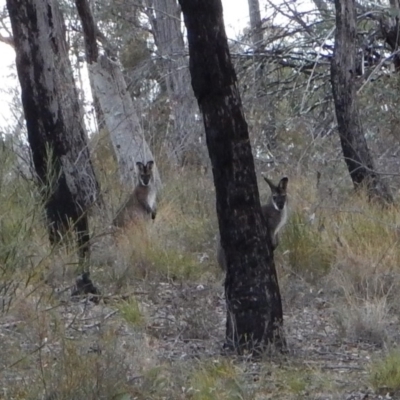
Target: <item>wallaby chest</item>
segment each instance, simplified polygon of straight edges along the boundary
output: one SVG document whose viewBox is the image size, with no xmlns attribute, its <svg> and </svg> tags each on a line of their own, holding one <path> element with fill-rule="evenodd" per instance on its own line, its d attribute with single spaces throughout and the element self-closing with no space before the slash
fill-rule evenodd
<svg viewBox="0 0 400 400">
<path fill-rule="evenodd" d="M 277 210 L 273 204 L 268 204 L 262 207 L 262 213 L 264 217 L 266 224 L 272 235 L 276 235 L 285 224 L 287 221 L 287 208 L 286 203 L 282 210 Z"/>
</svg>

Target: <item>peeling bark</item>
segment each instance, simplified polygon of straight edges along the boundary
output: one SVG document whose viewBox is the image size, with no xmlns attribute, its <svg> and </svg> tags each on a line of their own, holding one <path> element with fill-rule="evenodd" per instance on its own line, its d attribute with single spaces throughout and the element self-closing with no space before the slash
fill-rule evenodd
<svg viewBox="0 0 400 400">
<path fill-rule="evenodd" d="M 147 162 L 152 160 L 155 161 L 151 151 L 144 137 L 144 134 L 141 128 L 138 116 L 134 108 L 132 100 L 127 88 L 119 63 L 110 59 L 105 55 L 100 55 L 97 63 L 94 63 L 89 66 L 89 70 L 93 77 L 96 92 L 100 101 L 101 107 L 104 114 L 106 123 L 118 161 L 122 183 L 127 187 L 131 189 L 135 186 L 136 180 L 136 161 Z M 159 175 L 157 170 L 154 166 L 155 180 L 158 186 L 161 184 Z"/>
<path fill-rule="evenodd" d="M 130 190 L 134 189 L 136 182 L 136 161 L 144 162 L 155 161 L 151 151 L 146 141 L 136 112 L 124 78 L 119 63 L 104 55 L 99 54 L 99 50 L 96 42 L 97 28 L 87 0 L 75 0 L 82 23 L 84 34 L 89 73 L 95 94 L 99 101 L 102 113 L 109 132 L 118 163 L 121 183 Z M 162 184 L 156 167 L 153 168 L 157 188 Z"/>
</svg>

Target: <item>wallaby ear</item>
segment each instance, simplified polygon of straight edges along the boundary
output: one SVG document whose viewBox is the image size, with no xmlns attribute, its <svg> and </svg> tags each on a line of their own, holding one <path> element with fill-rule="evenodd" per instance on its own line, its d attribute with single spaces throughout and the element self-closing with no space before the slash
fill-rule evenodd
<svg viewBox="0 0 400 400">
<path fill-rule="evenodd" d="M 151 170 L 154 164 L 154 161 L 150 160 L 152 161 L 148 161 L 146 167 L 150 170 Z"/>
<path fill-rule="evenodd" d="M 288 178 L 289 177 L 283 177 L 280 181 L 278 185 L 279 188 L 285 191 L 287 190 Z"/>
<path fill-rule="evenodd" d="M 139 170 L 143 170 L 144 166 L 142 162 L 136 162 L 136 166 L 137 166 Z"/>
<path fill-rule="evenodd" d="M 271 190 L 272 191 L 276 190 L 276 187 L 274 183 L 266 177 L 267 176 L 262 175 L 264 179 L 267 183 L 269 186 Z"/>
</svg>

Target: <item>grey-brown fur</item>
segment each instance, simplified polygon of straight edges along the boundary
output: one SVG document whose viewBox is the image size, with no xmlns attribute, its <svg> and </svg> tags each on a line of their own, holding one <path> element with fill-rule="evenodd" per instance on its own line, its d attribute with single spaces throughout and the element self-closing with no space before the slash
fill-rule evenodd
<svg viewBox="0 0 400 400">
<path fill-rule="evenodd" d="M 114 226 L 123 227 L 129 222 L 136 218 L 150 217 L 155 220 L 156 214 L 156 190 L 154 182 L 153 169 L 154 162 L 149 160 L 145 166 L 141 161 L 136 163 L 138 170 L 138 183 L 128 199 L 118 212 L 113 222 Z"/>
<path fill-rule="evenodd" d="M 261 208 L 267 227 L 268 231 L 271 236 L 272 249 L 275 250 L 279 243 L 279 239 L 278 234 L 287 221 L 287 191 L 288 177 L 283 177 L 279 182 L 277 186 L 270 180 L 264 176 L 264 179 L 271 189 L 271 193 L 266 204 Z M 226 270 L 226 262 L 224 250 L 222 248 L 220 241 L 218 239 L 217 258 L 217 262 L 222 270 Z"/>
</svg>

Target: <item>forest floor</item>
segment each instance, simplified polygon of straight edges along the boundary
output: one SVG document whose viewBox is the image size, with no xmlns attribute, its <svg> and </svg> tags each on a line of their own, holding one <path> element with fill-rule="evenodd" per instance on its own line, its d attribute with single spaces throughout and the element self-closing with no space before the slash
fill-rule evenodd
<svg viewBox="0 0 400 400">
<path fill-rule="evenodd" d="M 86 393 L 88 398 L 139 399 L 379 399 L 400 398 L 389 389 L 382 388 L 376 393 L 371 387 L 370 361 L 382 356 L 383 348 L 373 343 L 345 338 L 338 327 L 334 296 L 322 288 L 318 289 L 300 279 L 292 276 L 289 286 L 282 289 L 285 313 L 284 317 L 285 331 L 289 352 L 284 355 L 269 356 L 257 363 L 246 357 L 226 356 L 222 354 L 225 323 L 225 306 L 222 279 L 215 284 L 159 282 L 138 282 L 129 293 L 95 303 L 86 299 L 70 299 L 68 290 L 55 295 L 59 298 L 54 307 L 35 296 L 17 305 L 0 324 L 1 350 L 3 360 L 12 360 L 18 347 L 26 354 L 0 372 L 3 393 L 0 398 L 9 399 L 83 399 Z M 87 375 L 87 368 L 96 370 L 99 380 L 107 377 L 108 383 L 102 381 L 101 386 L 104 393 L 119 380 L 126 380 L 119 396 L 108 397 L 87 392 L 72 395 Z M 392 318 L 387 335 L 397 341 L 400 330 L 397 318 Z M 43 396 L 37 388 L 38 381 L 45 382 Z M 74 345 L 61 344 L 60 326 L 64 327 L 62 338 Z M 140 312 L 135 314 L 130 297 L 134 298 Z M 121 301 L 131 307 L 120 307 Z M 117 375 L 110 374 L 111 367 Z"/>
</svg>

